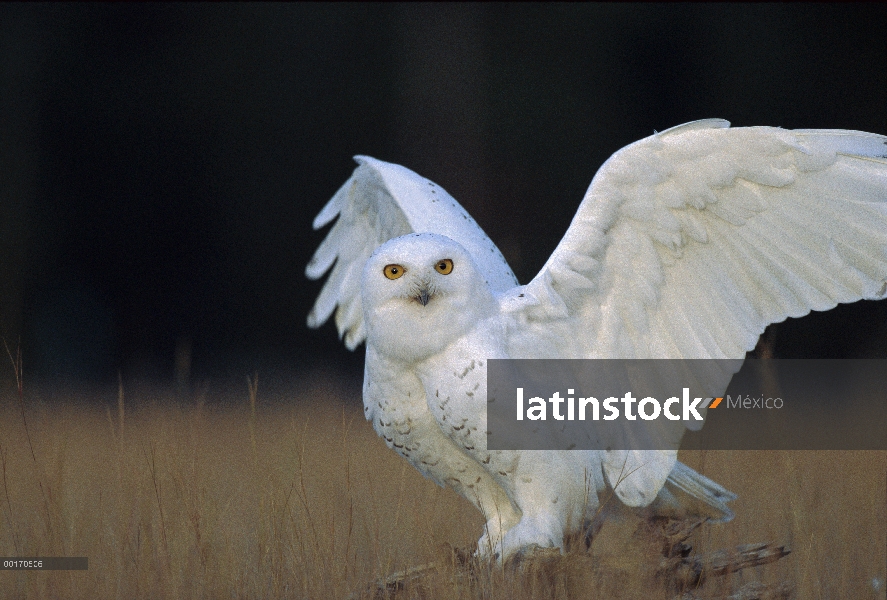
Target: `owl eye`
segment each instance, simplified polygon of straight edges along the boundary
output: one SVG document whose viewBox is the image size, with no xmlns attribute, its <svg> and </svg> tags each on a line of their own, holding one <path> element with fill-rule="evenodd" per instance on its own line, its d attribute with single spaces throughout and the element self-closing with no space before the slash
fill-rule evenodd
<svg viewBox="0 0 887 600">
<path fill-rule="evenodd" d="M 450 259 L 444 259 L 439 261 L 435 266 L 436 271 L 441 274 L 446 275 L 452 272 L 453 268 L 453 261 Z"/>
<path fill-rule="evenodd" d="M 405 270 L 401 265 L 395 264 L 391 264 L 384 267 L 383 272 L 386 277 L 391 280 L 395 280 L 399 278 L 404 274 Z"/>
</svg>

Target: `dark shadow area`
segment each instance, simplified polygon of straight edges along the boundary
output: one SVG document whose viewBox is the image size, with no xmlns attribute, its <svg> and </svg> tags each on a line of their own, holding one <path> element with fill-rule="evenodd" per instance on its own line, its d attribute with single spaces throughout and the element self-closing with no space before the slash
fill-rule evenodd
<svg viewBox="0 0 887 600">
<path fill-rule="evenodd" d="M 440 184 L 464 205 L 501 249 L 523 284 L 532 278 L 561 238 L 596 170 L 614 151 L 655 131 L 698 118 L 723 117 L 738 125 L 770 125 L 791 128 L 842 128 L 887 133 L 883 102 L 887 94 L 887 9 L 882 5 L 513 5 L 233 4 L 3 4 L 0 11 L 0 332 L 13 348 L 20 339 L 28 380 L 115 385 L 120 372 L 126 382 L 238 381 L 255 372 L 295 378 L 322 368 L 362 376 L 362 351 L 345 351 L 331 325 L 309 331 L 304 320 L 322 284 L 304 279 L 304 267 L 325 233 L 310 229 L 313 217 L 351 173 L 353 154 L 366 154 L 406 166 Z M 864 303 L 779 325 L 774 350 L 782 357 L 887 356 L 887 303 Z"/>
</svg>

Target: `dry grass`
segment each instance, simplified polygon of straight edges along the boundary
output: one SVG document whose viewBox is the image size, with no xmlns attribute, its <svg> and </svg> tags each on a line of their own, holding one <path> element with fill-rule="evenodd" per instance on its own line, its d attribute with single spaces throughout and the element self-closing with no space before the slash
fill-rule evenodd
<svg viewBox="0 0 887 600">
<path fill-rule="evenodd" d="M 482 517 L 466 502 L 429 482 L 383 446 L 354 404 L 343 405 L 336 393 L 319 386 L 301 397 L 268 398 L 243 386 L 228 403 L 193 401 L 184 408 L 170 399 L 133 396 L 118 404 L 101 405 L 75 398 L 64 404 L 43 403 L 25 394 L 27 432 L 15 393 L 4 393 L 0 402 L 0 556 L 89 556 L 89 571 L 0 571 L 0 598 L 340 598 L 391 572 L 452 555 L 447 546 L 470 547 L 481 533 Z M 873 578 L 885 579 L 887 536 L 887 452 L 708 452 L 682 456 L 683 460 L 739 494 L 732 524 L 706 527 L 693 540 L 704 550 L 761 540 L 788 544 L 794 552 L 778 563 L 733 576 L 739 581 L 792 579 L 799 598 L 885 598 L 871 586 Z M 567 568 L 555 578 L 515 578 L 495 569 L 472 585 L 453 581 L 446 568 L 429 581 L 433 597 L 526 598 L 650 597 L 650 590 L 639 590 L 629 581 L 607 581 L 605 572 L 587 569 L 582 572 Z M 616 524 L 593 544 L 595 556 L 623 556 Z"/>
</svg>

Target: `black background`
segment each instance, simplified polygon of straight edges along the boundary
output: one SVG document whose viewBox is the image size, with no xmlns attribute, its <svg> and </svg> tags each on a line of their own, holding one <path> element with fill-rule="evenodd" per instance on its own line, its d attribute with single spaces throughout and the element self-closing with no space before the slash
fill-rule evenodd
<svg viewBox="0 0 887 600">
<path fill-rule="evenodd" d="M 465 206 L 502 250 L 523 284 L 532 278 L 563 234 L 594 172 L 612 152 L 657 130 L 700 118 L 725 117 L 735 126 L 768 125 L 790 128 L 844 128 L 887 134 L 887 8 L 883 5 L 466 5 L 278 4 L 272 5 L 2 4 L 0 16 L 0 332 L 13 347 L 20 339 L 27 378 L 50 381 L 141 379 L 173 381 L 175 347 L 191 348 L 194 377 L 211 378 L 268 372 L 302 373 L 332 366 L 360 378 L 362 351 L 347 353 L 331 326 L 308 331 L 304 320 L 322 284 L 304 279 L 304 266 L 325 233 L 310 229 L 312 218 L 352 172 L 355 153 L 405 165 L 443 186 Z M 887 356 L 887 309 L 875 303 L 860 303 L 789 323 L 776 333 L 776 348 L 782 356 Z"/>
</svg>

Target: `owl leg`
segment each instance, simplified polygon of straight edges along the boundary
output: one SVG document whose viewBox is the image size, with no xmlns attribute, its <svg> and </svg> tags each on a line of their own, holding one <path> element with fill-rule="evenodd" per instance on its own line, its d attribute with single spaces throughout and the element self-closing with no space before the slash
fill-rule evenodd
<svg viewBox="0 0 887 600">
<path fill-rule="evenodd" d="M 481 559 L 489 559 L 494 558 L 501 552 L 502 536 L 502 528 L 498 519 L 489 519 L 484 527 L 484 532 L 478 541 L 475 556 Z"/>
<path fill-rule="evenodd" d="M 543 456 L 528 452 L 523 455 L 514 477 L 515 502 L 522 513 L 521 520 L 502 537 L 502 550 L 498 560 L 506 560 L 515 552 L 534 546 L 564 550 L 564 536 L 582 530 L 588 505 L 598 502 L 594 482 L 587 479 L 585 460 L 575 460 L 580 457 L 568 454 L 558 456 L 559 460 L 547 452 L 543 463 Z"/>
<path fill-rule="evenodd" d="M 502 539 L 501 549 L 497 557 L 500 562 L 520 551 L 535 546 L 542 548 L 557 548 L 563 552 L 564 546 L 564 536 L 558 519 L 548 514 L 541 513 L 533 515 L 525 515 L 517 525 L 506 533 Z"/>
<path fill-rule="evenodd" d="M 520 520 L 520 513 L 516 511 L 510 500 L 499 485 L 493 483 L 493 487 L 479 489 L 475 486 L 475 497 L 469 499 L 482 513 L 487 520 L 484 527 L 484 532 L 478 541 L 475 555 L 480 558 L 487 559 L 494 558 L 501 553 L 502 539 L 503 533 L 515 526 Z"/>
</svg>

